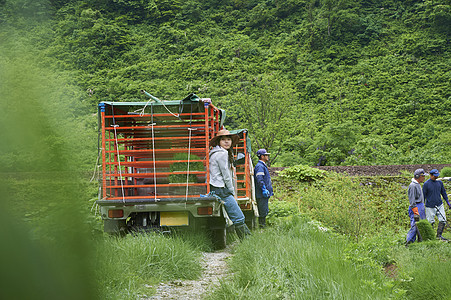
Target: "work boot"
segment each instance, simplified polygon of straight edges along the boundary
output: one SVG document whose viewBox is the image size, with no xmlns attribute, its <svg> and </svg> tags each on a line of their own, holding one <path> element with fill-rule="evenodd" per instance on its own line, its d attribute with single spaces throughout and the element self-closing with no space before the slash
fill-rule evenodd
<svg viewBox="0 0 451 300">
<path fill-rule="evenodd" d="M 422 236 L 420 234 L 418 230 L 417 232 L 417 242 L 422 242 L 423 240 L 422 241 Z"/>
<path fill-rule="evenodd" d="M 259 227 L 261 228 L 265 228 L 266 226 L 266 217 L 259 217 L 258 219 L 259 223 Z"/>
<path fill-rule="evenodd" d="M 243 224 L 235 225 L 235 231 L 237 234 L 240 240 L 242 240 L 252 233 L 250 231 L 249 229 L 245 223 Z"/>
<path fill-rule="evenodd" d="M 437 230 L 437 239 L 444 241 L 448 241 L 447 239 L 442 236 L 442 234 L 446 224 L 445 222 L 439 222 Z"/>
</svg>

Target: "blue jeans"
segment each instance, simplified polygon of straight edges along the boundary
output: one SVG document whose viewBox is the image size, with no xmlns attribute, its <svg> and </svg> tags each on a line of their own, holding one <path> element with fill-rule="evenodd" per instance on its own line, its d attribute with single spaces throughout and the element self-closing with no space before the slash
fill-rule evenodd
<svg viewBox="0 0 451 300">
<path fill-rule="evenodd" d="M 223 202 L 224 202 L 224 206 L 228 215 L 228 216 L 234 225 L 240 225 L 245 223 L 245 217 L 243 213 L 233 195 L 228 189 L 224 187 L 220 188 L 210 185 L 210 188 L 211 192 L 220 197 Z"/>
<path fill-rule="evenodd" d="M 414 218 L 414 214 L 411 208 L 412 207 L 409 207 L 408 212 L 410 219 L 410 225 L 411 227 L 407 234 L 406 241 L 407 242 L 413 242 L 416 240 L 417 230 L 417 229 Z M 417 205 L 418 211 L 420 215 L 420 219 L 425 219 L 426 217 L 425 211 L 425 207 L 423 203 L 418 203 Z"/>
<path fill-rule="evenodd" d="M 269 197 L 265 197 L 261 198 L 257 198 L 257 205 L 258 209 L 259 217 L 265 217 L 267 216 L 269 211 L 268 204 Z"/>
<path fill-rule="evenodd" d="M 224 198 L 221 198 L 224 203 L 225 208 L 230 219 L 233 223 L 235 225 L 245 224 L 245 217 L 243 213 L 233 195 L 230 195 Z"/>
</svg>

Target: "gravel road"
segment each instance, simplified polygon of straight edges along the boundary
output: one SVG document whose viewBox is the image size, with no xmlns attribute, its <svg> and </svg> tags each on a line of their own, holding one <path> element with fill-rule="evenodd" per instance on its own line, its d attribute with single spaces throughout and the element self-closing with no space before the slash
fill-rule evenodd
<svg viewBox="0 0 451 300">
<path fill-rule="evenodd" d="M 226 250 L 214 252 L 202 252 L 202 266 L 204 270 L 202 276 L 199 280 L 178 280 L 169 282 L 161 283 L 156 287 L 156 294 L 149 298 L 141 298 L 143 299 L 156 300 L 169 299 L 188 300 L 196 300 L 203 299 L 206 294 L 211 290 L 212 290 L 219 284 L 219 280 L 226 275 L 228 271 L 226 262 L 227 258 L 231 256 L 230 248 L 224 249 Z"/>
</svg>

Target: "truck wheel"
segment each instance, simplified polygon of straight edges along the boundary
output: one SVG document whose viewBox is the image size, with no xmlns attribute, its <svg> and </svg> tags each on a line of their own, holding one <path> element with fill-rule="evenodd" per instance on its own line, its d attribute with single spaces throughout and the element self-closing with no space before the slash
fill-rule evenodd
<svg viewBox="0 0 451 300">
<path fill-rule="evenodd" d="M 126 224 L 126 220 L 104 220 L 104 231 L 105 233 L 116 234 L 124 234 L 127 230 Z"/>
<path fill-rule="evenodd" d="M 256 217 L 253 211 L 249 211 L 251 212 L 247 212 L 243 215 L 245 215 L 245 222 L 249 229 L 252 230 L 256 228 Z"/>
<path fill-rule="evenodd" d="M 218 229 L 212 229 L 211 232 L 211 237 L 214 249 L 217 250 L 223 249 L 226 247 L 227 233 L 226 228 L 222 228 Z"/>
</svg>

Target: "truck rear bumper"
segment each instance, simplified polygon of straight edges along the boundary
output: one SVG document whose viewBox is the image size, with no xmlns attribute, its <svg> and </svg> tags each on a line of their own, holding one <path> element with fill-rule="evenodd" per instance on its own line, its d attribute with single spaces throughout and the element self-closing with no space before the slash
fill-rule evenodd
<svg viewBox="0 0 451 300">
<path fill-rule="evenodd" d="M 197 197 L 195 198 L 189 198 L 186 200 L 182 198 L 166 198 L 158 200 L 152 199 L 144 199 L 104 200 L 97 200 L 96 202 L 100 207 L 101 216 L 103 220 L 124 220 L 133 214 L 157 214 L 158 218 L 171 215 L 177 215 L 178 212 L 189 212 L 193 217 L 197 218 L 220 217 L 222 204 L 216 197 Z"/>
<path fill-rule="evenodd" d="M 190 198 L 186 199 L 180 198 L 174 198 L 152 199 L 147 199 L 145 198 L 141 199 L 137 199 L 101 200 L 97 200 L 96 203 L 100 206 L 111 206 L 134 205 L 150 204 L 163 203 L 185 204 L 201 203 L 216 202 L 218 201 L 216 197 L 198 197 L 196 198 Z"/>
</svg>

